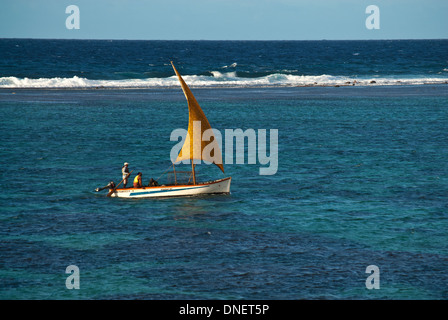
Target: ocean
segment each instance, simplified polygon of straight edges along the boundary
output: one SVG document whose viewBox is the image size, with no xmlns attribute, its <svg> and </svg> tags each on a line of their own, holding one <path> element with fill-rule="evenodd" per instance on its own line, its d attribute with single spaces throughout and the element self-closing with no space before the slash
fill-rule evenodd
<svg viewBox="0 0 448 320">
<path fill-rule="evenodd" d="M 448 40 L 338 41 L 125 41 L 0 39 L 1 178 L 0 211 L 0 300 L 63 300 L 67 299 L 118 300 L 373 300 L 377 299 L 444 300 L 448 299 L 448 134 Z M 227 195 L 150 199 L 106 198 L 107 191 L 95 192 L 95 188 L 121 180 L 121 165 L 129 161 L 131 170 L 142 171 L 144 181 L 158 178 L 171 166 L 170 151 L 177 141 L 170 141 L 171 131 L 188 125 L 188 105 L 169 62 L 174 61 L 214 128 L 222 132 L 229 129 L 278 131 L 278 167 L 274 174 L 260 175 L 260 169 L 269 165 L 258 161 L 249 164 L 247 143 L 244 150 L 244 163 L 224 163 L 225 175 L 217 167 L 202 165 L 213 178 L 232 176 L 231 194 Z M 268 138 L 267 154 L 273 150 Z"/>
</svg>

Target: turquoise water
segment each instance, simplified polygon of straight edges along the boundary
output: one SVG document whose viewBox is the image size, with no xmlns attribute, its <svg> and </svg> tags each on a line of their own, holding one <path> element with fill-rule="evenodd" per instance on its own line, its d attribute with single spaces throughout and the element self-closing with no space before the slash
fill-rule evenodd
<svg viewBox="0 0 448 320">
<path fill-rule="evenodd" d="M 186 128 L 188 118 L 186 102 L 180 88 L 125 90 L 42 90 L 4 89 L 0 91 L 1 157 L 2 161 L 0 207 L 0 299 L 447 299 L 448 235 L 448 173 L 447 160 L 448 98 L 446 85 L 435 86 L 287 88 L 197 89 L 193 91 L 213 126 L 222 132 L 226 129 L 278 129 L 278 172 L 269 176 L 259 175 L 260 163 L 225 165 L 226 176 L 232 176 L 231 195 L 169 199 L 116 199 L 94 192 L 95 188 L 121 179 L 121 166 L 126 160 L 132 169 L 143 172 L 144 181 L 159 177 L 170 165 L 169 152 L 176 142 L 169 140 L 172 129 Z M 67 290 L 65 268 L 74 264 L 80 269 L 80 290 Z M 375 264 L 380 270 L 380 289 L 366 290 L 366 268 Z M 204 170 L 218 177 L 224 176 L 217 168 L 206 166 Z"/>
</svg>

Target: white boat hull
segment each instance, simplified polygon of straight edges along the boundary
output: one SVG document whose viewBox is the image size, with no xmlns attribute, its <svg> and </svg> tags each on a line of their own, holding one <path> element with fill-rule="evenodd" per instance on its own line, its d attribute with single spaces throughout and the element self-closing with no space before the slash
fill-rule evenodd
<svg viewBox="0 0 448 320">
<path fill-rule="evenodd" d="M 164 197 L 170 197 L 191 196 L 205 194 L 211 194 L 230 193 L 230 189 L 231 177 L 204 183 L 199 183 L 195 185 L 175 185 L 151 187 L 133 188 L 118 188 L 111 195 L 111 197 L 134 198 Z"/>
</svg>

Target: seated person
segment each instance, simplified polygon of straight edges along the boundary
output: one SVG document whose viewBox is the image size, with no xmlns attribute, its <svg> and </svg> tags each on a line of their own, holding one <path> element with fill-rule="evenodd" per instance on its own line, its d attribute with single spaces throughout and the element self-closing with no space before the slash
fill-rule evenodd
<svg viewBox="0 0 448 320">
<path fill-rule="evenodd" d="M 153 187 L 154 186 L 158 186 L 157 180 L 156 182 L 153 178 L 151 178 L 148 186 Z"/>
<path fill-rule="evenodd" d="M 142 186 L 142 174 L 140 171 L 135 178 L 133 183 L 133 187 L 136 188 L 141 188 Z"/>
</svg>

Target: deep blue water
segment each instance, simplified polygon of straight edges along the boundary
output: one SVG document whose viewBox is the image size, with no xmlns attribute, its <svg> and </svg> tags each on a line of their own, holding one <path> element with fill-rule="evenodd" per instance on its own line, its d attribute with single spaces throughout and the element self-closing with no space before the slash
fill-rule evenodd
<svg viewBox="0 0 448 320">
<path fill-rule="evenodd" d="M 173 129 L 186 127 L 188 118 L 186 101 L 179 87 L 141 89 L 32 89 L 4 88 L 0 90 L 1 130 L 0 158 L 2 163 L 0 205 L 0 299 L 448 299 L 448 168 L 446 164 L 448 149 L 448 92 L 445 84 L 427 85 L 320 87 L 283 87 L 197 88 L 193 91 L 213 127 L 221 131 L 228 129 L 278 129 L 278 171 L 273 175 L 259 175 L 260 163 L 225 164 L 226 176 L 232 176 L 231 195 L 166 199 L 116 199 L 94 192 L 95 188 L 120 179 L 121 164 L 126 161 L 147 180 L 159 177 L 170 165 L 169 153 L 175 142 L 169 139 Z M 71 77 L 58 60 L 41 57 L 42 67 L 14 67 L 12 73 L 3 65 L 0 69 L 1 75 L 19 77 Z M 102 79 L 111 76 L 114 63 L 101 60 L 96 68 L 86 60 L 82 68 Z M 80 290 L 68 290 L 65 285 L 68 265 L 77 265 L 80 271 Z M 368 265 L 377 265 L 380 271 L 380 289 L 366 289 Z M 179 51 L 176 58 L 184 71 L 193 64 L 194 56 Z M 235 59 L 226 58 L 228 51 L 215 57 L 220 64 L 244 61 L 247 51 Z M 85 42 L 73 41 L 83 46 L 74 56 L 89 55 Z M 133 48 L 126 56 L 110 58 L 120 64 L 131 55 L 137 56 Z M 203 66 L 212 60 L 211 53 L 200 57 L 198 64 Z M 344 51 L 356 51 L 346 48 L 346 42 L 328 42 Z M 217 168 L 205 167 L 206 171 L 218 177 L 224 176 Z M 252 50 L 254 58 L 263 43 L 256 42 Z M 39 50 L 46 51 L 51 41 L 42 41 Z M 166 77 L 170 76 L 169 66 L 161 67 Z M 54 74 L 45 65 L 45 61 L 53 64 Z M 406 74 L 424 72 L 417 67 Z M 387 63 L 378 57 L 378 65 Z"/>
<path fill-rule="evenodd" d="M 190 85 L 201 86 L 289 86 L 317 84 L 329 85 L 342 84 L 356 80 L 368 85 L 373 80 L 380 84 L 404 84 L 441 83 L 448 81 L 448 40 L 393 40 L 371 41 L 156 41 L 54 40 L 0 39 L 0 87 L 93 87 L 98 86 L 159 87 L 177 85 L 175 77 L 172 82 L 168 78 L 173 76 L 169 60 L 173 60 L 182 74 L 188 77 Z"/>
</svg>

